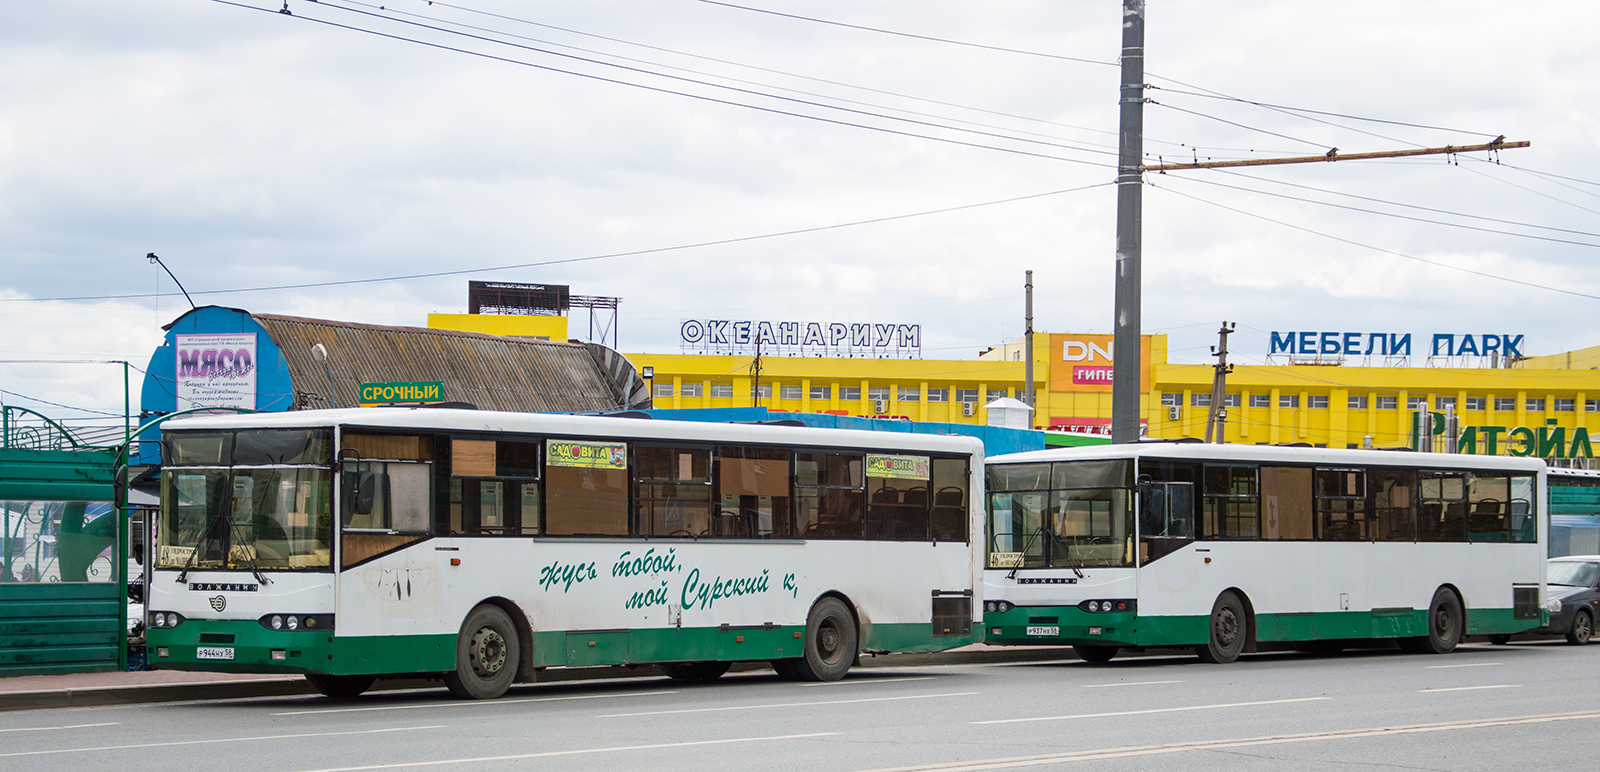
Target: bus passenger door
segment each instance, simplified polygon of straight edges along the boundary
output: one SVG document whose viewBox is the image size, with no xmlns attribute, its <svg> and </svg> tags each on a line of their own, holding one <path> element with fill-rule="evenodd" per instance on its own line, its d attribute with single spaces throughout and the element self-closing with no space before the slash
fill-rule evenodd
<svg viewBox="0 0 1600 772">
<path fill-rule="evenodd" d="M 1140 565 L 1146 564 L 1172 553 L 1194 541 L 1195 525 L 1195 508 L 1194 485 L 1189 482 L 1140 482 L 1138 486 Z"/>
</svg>

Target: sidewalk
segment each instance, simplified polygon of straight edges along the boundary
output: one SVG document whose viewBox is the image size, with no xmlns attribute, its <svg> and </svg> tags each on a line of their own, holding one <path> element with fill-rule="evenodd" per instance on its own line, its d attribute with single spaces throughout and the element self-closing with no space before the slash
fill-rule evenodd
<svg viewBox="0 0 1600 772">
<path fill-rule="evenodd" d="M 301 675 L 237 674 L 156 670 L 0 678 L 0 712 L 49 708 L 100 706 L 179 701 L 303 695 L 315 693 Z M 1058 661 L 1078 659 L 1070 647 L 1000 647 L 978 644 L 931 654 L 862 655 L 861 668 Z M 629 667 L 554 668 L 538 672 L 538 683 L 611 678 L 648 677 L 660 674 L 653 666 Z M 420 678 L 378 680 L 372 690 L 444 688 L 438 681 Z M 745 663 L 734 666 L 734 672 L 764 669 L 765 663 Z"/>
</svg>

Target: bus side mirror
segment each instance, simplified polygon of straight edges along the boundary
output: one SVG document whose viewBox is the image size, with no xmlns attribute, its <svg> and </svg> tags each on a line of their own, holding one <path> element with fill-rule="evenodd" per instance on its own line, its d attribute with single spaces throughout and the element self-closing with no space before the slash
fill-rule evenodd
<svg viewBox="0 0 1600 772">
<path fill-rule="evenodd" d="M 361 515 L 369 515 L 373 512 L 376 484 L 376 474 L 371 471 L 357 471 L 354 476 L 354 495 L 352 505 L 352 514 Z"/>
</svg>

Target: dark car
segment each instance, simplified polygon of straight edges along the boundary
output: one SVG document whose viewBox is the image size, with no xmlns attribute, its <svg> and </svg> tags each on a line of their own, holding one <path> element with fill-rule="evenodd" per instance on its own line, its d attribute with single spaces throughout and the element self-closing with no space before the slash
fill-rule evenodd
<svg viewBox="0 0 1600 772">
<path fill-rule="evenodd" d="M 1589 555 L 1552 558 L 1548 561 L 1546 583 L 1546 607 L 1551 609 L 1548 625 L 1527 632 L 1528 634 L 1563 635 L 1569 643 L 1576 645 L 1587 644 L 1594 633 L 1596 616 L 1600 614 L 1600 556 Z M 1504 644 L 1510 639 L 1509 635 L 1490 635 L 1489 640 L 1496 644 Z"/>
</svg>

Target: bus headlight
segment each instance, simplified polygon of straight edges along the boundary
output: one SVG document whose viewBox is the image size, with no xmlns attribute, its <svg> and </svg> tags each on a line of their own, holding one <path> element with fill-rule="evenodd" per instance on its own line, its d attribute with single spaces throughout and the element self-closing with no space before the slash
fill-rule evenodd
<svg viewBox="0 0 1600 772">
<path fill-rule="evenodd" d="M 985 613 L 1003 613 L 1015 608 L 1014 604 L 1006 601 L 985 601 L 983 605 Z"/>
<path fill-rule="evenodd" d="M 299 628 L 299 623 L 297 617 L 293 615 L 287 616 L 286 625 L 288 630 L 293 631 Z"/>
<path fill-rule="evenodd" d="M 332 630 L 334 626 L 334 614 L 296 614 L 274 613 L 259 617 L 257 621 L 264 627 L 271 630 L 285 632 L 314 631 Z"/>
<path fill-rule="evenodd" d="M 283 618 L 279 615 L 271 615 L 269 623 L 269 627 L 274 630 L 278 630 L 282 629 L 283 623 Z"/>
<path fill-rule="evenodd" d="M 175 612 L 162 612 L 158 611 L 151 614 L 150 626 L 154 628 L 165 629 L 174 628 L 184 621 L 184 618 Z"/>
</svg>

